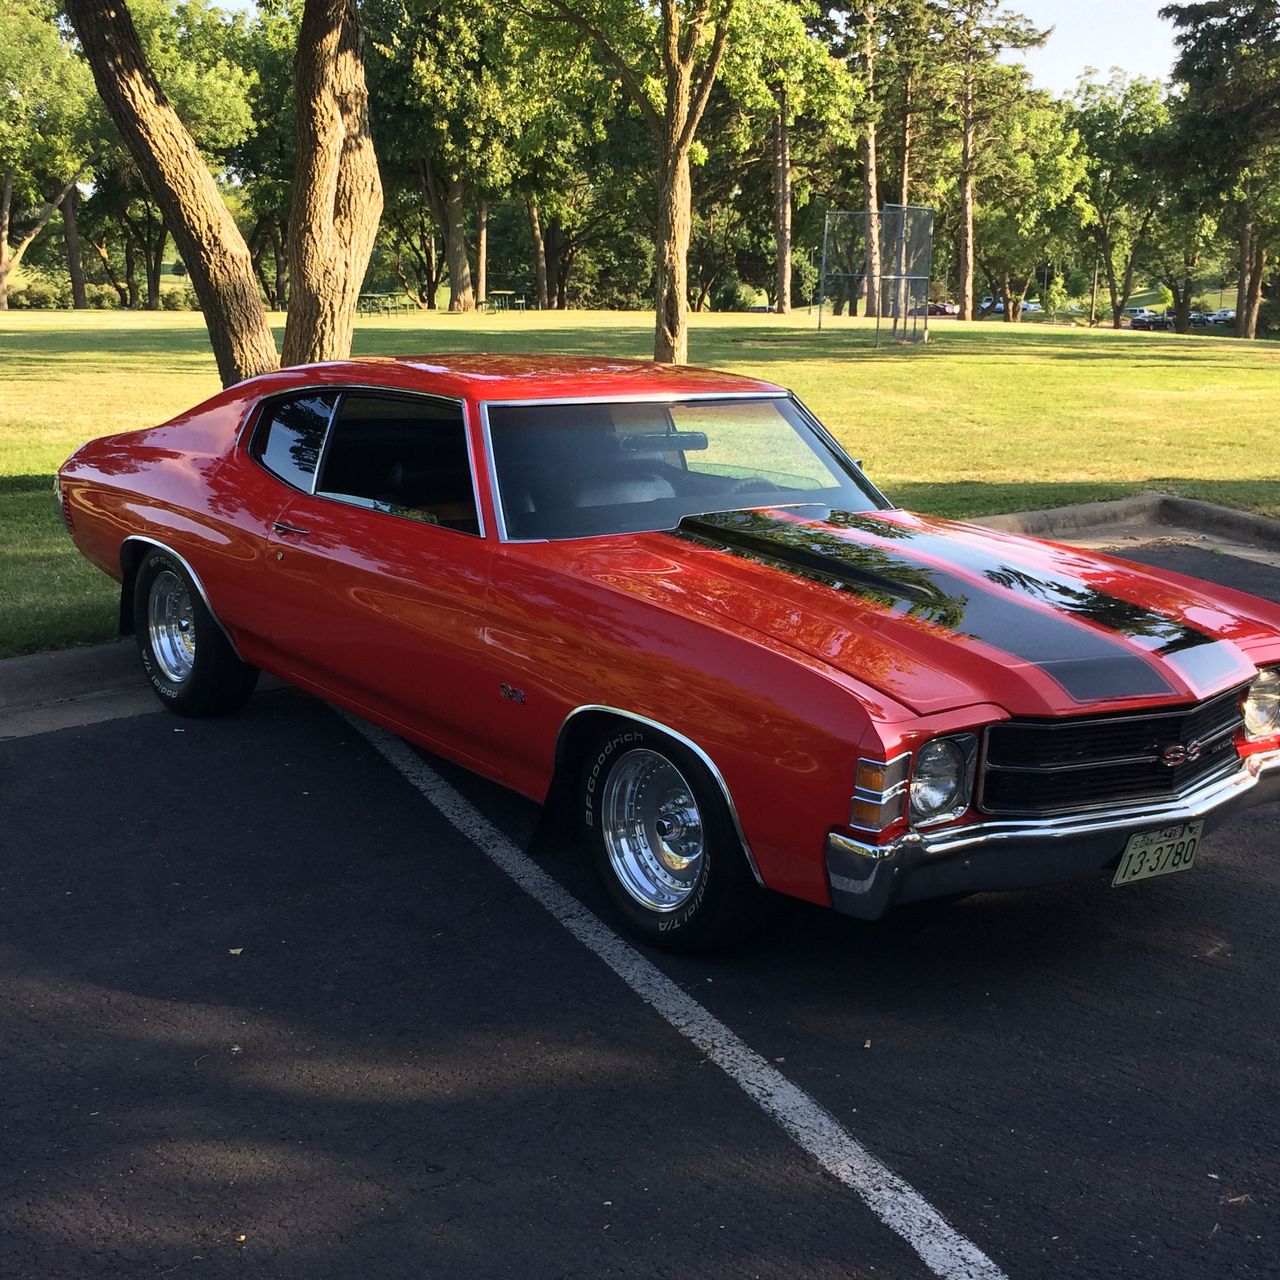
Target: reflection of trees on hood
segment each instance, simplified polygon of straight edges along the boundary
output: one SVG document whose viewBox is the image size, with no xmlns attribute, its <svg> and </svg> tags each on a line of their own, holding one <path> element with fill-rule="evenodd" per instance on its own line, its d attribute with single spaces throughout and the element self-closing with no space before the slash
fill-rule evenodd
<svg viewBox="0 0 1280 1280">
<path fill-rule="evenodd" d="M 887 540 L 909 541 L 918 536 L 918 531 L 908 526 L 874 516 L 832 510 L 826 522 L 838 528 L 848 529 L 878 537 Z"/>
<path fill-rule="evenodd" d="M 962 629 L 968 598 L 943 591 L 929 567 L 908 562 L 890 550 L 855 542 L 822 525 L 796 522 L 758 511 L 713 514 L 698 518 L 696 524 L 706 529 L 704 536 L 715 538 L 712 528 L 724 534 L 730 551 L 777 567 L 780 560 L 788 572 L 822 584 L 854 591 L 896 612 L 954 630 Z"/>
<path fill-rule="evenodd" d="M 1203 643 L 1203 637 L 1177 621 L 1152 612 L 1144 607 L 1099 591 L 1082 583 L 1063 580 L 1048 580 L 1009 565 L 1001 565 L 983 572 L 985 577 L 998 586 L 1027 595 L 1072 615 L 1133 638 L 1143 637 L 1159 641 L 1170 651 Z"/>
</svg>

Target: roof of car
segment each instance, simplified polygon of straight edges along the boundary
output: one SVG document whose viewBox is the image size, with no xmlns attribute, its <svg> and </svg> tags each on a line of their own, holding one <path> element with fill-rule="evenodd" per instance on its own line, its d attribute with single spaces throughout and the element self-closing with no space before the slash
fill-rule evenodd
<svg viewBox="0 0 1280 1280">
<path fill-rule="evenodd" d="M 661 398 L 688 395 L 781 394 L 785 389 L 761 380 L 695 367 L 658 364 L 648 361 L 560 355 L 473 354 L 457 355 L 424 354 L 359 359 L 306 366 L 305 371 L 316 382 L 369 384 L 480 400 Z M 297 374 L 300 368 L 281 372 Z"/>
</svg>

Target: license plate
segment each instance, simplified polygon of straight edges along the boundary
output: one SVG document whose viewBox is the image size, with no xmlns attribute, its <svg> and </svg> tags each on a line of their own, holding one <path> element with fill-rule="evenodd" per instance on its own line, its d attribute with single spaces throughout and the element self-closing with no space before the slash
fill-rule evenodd
<svg viewBox="0 0 1280 1280">
<path fill-rule="evenodd" d="M 1162 875 L 1191 870 L 1205 823 L 1199 821 L 1164 828 L 1157 831 L 1137 834 L 1129 839 L 1112 883 L 1116 887 Z"/>
</svg>

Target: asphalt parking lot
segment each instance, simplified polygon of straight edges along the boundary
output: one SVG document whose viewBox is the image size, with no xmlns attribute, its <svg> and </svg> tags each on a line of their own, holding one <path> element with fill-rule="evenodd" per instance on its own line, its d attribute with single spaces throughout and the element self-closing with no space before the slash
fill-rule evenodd
<svg viewBox="0 0 1280 1280">
<path fill-rule="evenodd" d="M 747 1094 L 489 859 L 345 719 L 304 694 L 274 688 L 226 721 L 178 721 L 124 695 L 93 724 L 55 715 L 0 744 L 4 819 L 0 869 L 0 1277 L 189 1276 L 309 1277 L 927 1277 L 936 1273 L 850 1189 L 829 1175 Z M 751 947 L 711 958 L 649 957 L 675 985 L 809 1096 L 1010 1278 L 1103 1276 L 1189 1280 L 1280 1275 L 1279 1043 L 1280 812 L 1262 809 L 1234 819 L 1207 842 L 1196 871 L 1120 890 L 1093 883 L 905 911 L 871 927 L 792 903 Z M 1280 569 L 1190 546 L 1156 546 L 1127 554 L 1280 599 Z M 514 845 L 528 844 L 537 808 L 438 761 L 428 762 L 448 785 Z M 604 912 L 600 893 L 572 849 L 539 850 L 537 863 L 591 912 Z"/>
</svg>

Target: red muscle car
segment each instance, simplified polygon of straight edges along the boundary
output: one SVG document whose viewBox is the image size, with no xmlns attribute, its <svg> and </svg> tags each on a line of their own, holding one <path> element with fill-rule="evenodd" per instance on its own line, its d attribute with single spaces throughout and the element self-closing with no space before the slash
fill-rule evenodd
<svg viewBox="0 0 1280 1280">
<path fill-rule="evenodd" d="M 184 716 L 230 711 L 250 694 L 260 668 L 310 690 L 542 803 L 581 833 L 619 916 L 643 940 L 680 949 L 722 941 L 756 918 L 771 889 L 873 920 L 896 903 L 1104 875 L 1119 885 L 1192 867 L 1203 831 L 1229 813 L 1280 792 L 1280 608 L 1239 593 L 1109 558 L 895 509 L 794 397 L 774 384 L 702 370 L 593 359 L 453 356 L 362 360 L 283 370 L 236 385 L 164 425 L 89 442 L 63 466 L 56 487 L 70 534 L 88 559 L 121 582 L 120 627 L 136 634 L 145 672 L 162 701 Z"/>
</svg>

